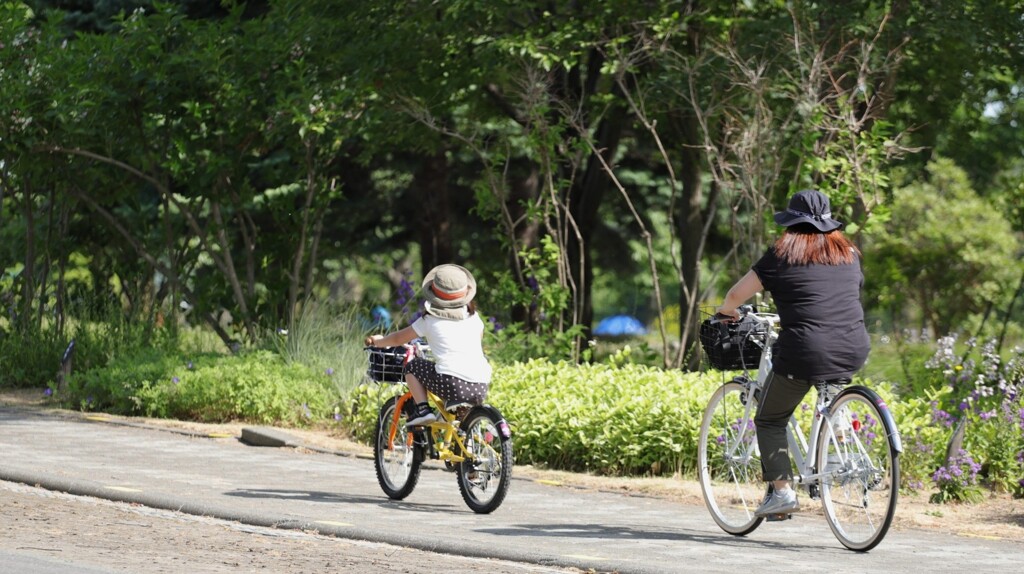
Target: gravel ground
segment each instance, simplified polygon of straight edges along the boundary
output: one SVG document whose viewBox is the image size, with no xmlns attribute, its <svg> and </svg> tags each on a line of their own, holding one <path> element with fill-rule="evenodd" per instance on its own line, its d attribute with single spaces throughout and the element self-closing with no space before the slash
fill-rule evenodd
<svg viewBox="0 0 1024 574">
<path fill-rule="evenodd" d="M 377 543 L 333 538 L 314 533 L 246 526 L 238 523 L 86 497 L 77 497 L 13 483 L 0 482 L 0 550 L 69 563 L 77 567 L 103 568 L 115 572 L 150 573 L 196 573 L 287 572 L 291 574 L 341 572 L 373 574 L 396 573 L 451 572 L 501 574 L 574 573 L 581 571 L 501 561 L 446 555 Z"/>
</svg>

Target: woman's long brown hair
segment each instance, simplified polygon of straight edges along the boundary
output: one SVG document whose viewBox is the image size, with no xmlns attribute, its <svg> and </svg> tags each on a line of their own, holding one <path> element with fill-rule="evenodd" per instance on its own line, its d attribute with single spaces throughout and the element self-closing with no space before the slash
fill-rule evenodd
<svg viewBox="0 0 1024 574">
<path fill-rule="evenodd" d="M 855 245 L 839 230 L 825 233 L 792 228 L 788 228 L 784 234 L 776 241 L 775 246 L 776 255 L 783 261 L 791 265 L 806 265 L 810 264 L 829 265 L 840 265 L 853 263 L 860 254 Z"/>
</svg>

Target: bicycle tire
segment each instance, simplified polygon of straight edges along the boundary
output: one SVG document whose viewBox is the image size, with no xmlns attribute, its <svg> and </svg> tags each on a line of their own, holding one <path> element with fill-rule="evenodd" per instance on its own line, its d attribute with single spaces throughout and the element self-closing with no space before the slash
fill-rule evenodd
<svg viewBox="0 0 1024 574">
<path fill-rule="evenodd" d="M 487 514 L 498 508 L 506 497 L 511 482 L 513 465 L 513 452 L 512 439 L 507 425 L 497 412 L 485 407 L 475 407 L 465 417 L 461 426 L 464 433 L 463 439 L 468 453 L 467 459 L 459 464 L 457 475 L 460 493 L 468 507 L 478 514 Z"/>
<path fill-rule="evenodd" d="M 749 383 L 733 380 L 719 387 L 711 397 L 702 417 L 698 448 L 698 473 L 705 503 L 714 521 L 727 533 L 738 536 L 749 534 L 761 524 L 764 518 L 755 516 L 754 512 L 768 493 L 768 484 L 762 480 L 762 470 L 753 418 L 756 411 L 755 399 L 749 392 Z"/>
<path fill-rule="evenodd" d="M 406 431 L 405 423 L 412 413 L 412 400 L 406 401 L 398 418 L 392 443 L 392 426 L 396 424 L 394 414 L 399 397 L 391 397 L 381 407 L 375 431 L 374 452 L 374 466 L 379 485 L 390 499 L 401 500 L 407 497 L 413 491 L 419 480 L 423 458 L 422 452 L 423 446 L 416 444 L 413 438 L 413 434 Z"/>
<path fill-rule="evenodd" d="M 837 539 L 848 549 L 864 552 L 871 550 L 881 542 L 888 530 L 894 517 L 899 488 L 899 454 L 901 447 L 898 432 L 885 404 L 876 393 L 865 387 L 853 386 L 845 389 L 832 401 L 822 422 L 816 447 L 817 459 L 823 473 L 820 483 L 821 500 L 826 520 Z"/>
</svg>

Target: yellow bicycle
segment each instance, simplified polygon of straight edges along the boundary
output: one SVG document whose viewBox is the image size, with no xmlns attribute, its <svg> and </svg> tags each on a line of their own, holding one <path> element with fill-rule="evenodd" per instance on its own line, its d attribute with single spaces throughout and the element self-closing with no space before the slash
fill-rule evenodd
<svg viewBox="0 0 1024 574">
<path fill-rule="evenodd" d="M 386 400 L 380 410 L 375 432 L 374 461 L 377 479 L 384 493 L 391 499 L 402 500 L 411 494 L 418 482 L 423 462 L 428 459 L 444 461 L 445 469 L 456 473 L 460 492 L 466 504 L 476 513 L 489 513 L 501 506 L 510 485 L 513 465 L 512 431 L 498 409 L 490 405 L 448 404 L 432 393 L 428 393 L 428 402 L 438 413 L 438 420 L 419 427 L 406 427 L 406 421 L 413 417 L 415 404 L 409 391 Z M 370 366 L 368 374 L 373 381 L 394 383 L 403 381 L 402 366 L 415 354 L 422 355 L 427 349 L 425 345 L 415 344 L 409 347 L 367 348 Z"/>
</svg>

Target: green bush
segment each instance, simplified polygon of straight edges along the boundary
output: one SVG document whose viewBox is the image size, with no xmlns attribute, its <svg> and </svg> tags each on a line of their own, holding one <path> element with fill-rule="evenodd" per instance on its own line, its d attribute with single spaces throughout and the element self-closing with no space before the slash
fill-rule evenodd
<svg viewBox="0 0 1024 574">
<path fill-rule="evenodd" d="M 328 418 L 337 406 L 337 393 L 330 377 L 297 364 L 287 364 L 280 356 L 268 351 L 258 351 L 235 356 L 213 355 L 198 356 L 191 359 L 154 350 L 119 357 L 108 366 L 72 376 L 66 395 L 59 399 L 85 410 L 100 410 L 112 413 L 211 422 L 240 420 L 264 424 L 276 423 L 300 426 Z"/>
<path fill-rule="evenodd" d="M 584 470 L 604 474 L 693 473 L 696 461 L 696 440 L 706 400 L 723 379 L 719 373 L 685 373 L 629 364 L 620 367 L 531 361 L 497 369 L 489 401 L 501 409 L 516 433 L 516 454 L 519 461 L 570 470 Z"/>
<path fill-rule="evenodd" d="M 9 388 L 20 388 L 43 387 L 53 382 L 60 366 L 60 360 L 67 342 L 58 341 L 52 332 L 34 330 L 28 333 L 6 333 L 0 330 L 0 387 Z"/>
<path fill-rule="evenodd" d="M 61 359 L 70 342 L 75 341 L 71 370 L 81 372 L 108 365 L 116 356 L 138 352 L 160 350 L 173 353 L 178 348 L 212 348 L 209 332 L 198 329 L 173 329 L 165 327 L 156 327 L 138 319 L 126 316 L 119 310 L 100 306 L 93 308 L 84 304 L 70 310 L 60 334 L 51 320 L 20 330 L 0 331 L 0 387 L 43 387 L 53 384 L 61 365 Z"/>
<path fill-rule="evenodd" d="M 355 388 L 348 396 L 348 408 L 341 413 L 341 425 L 354 439 L 372 445 L 379 409 L 388 398 L 404 393 L 406 389 L 404 384 L 385 384 L 366 383 Z"/>
</svg>

